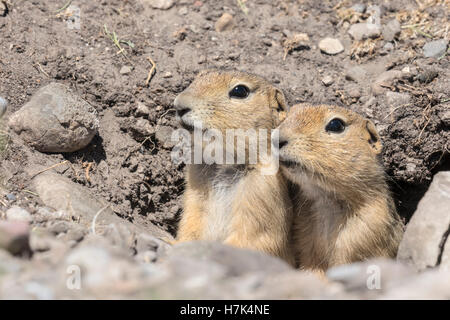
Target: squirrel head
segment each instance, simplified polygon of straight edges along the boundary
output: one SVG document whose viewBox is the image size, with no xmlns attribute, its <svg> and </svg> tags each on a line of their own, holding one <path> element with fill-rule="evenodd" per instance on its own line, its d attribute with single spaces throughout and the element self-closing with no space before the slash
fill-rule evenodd
<svg viewBox="0 0 450 320">
<path fill-rule="evenodd" d="M 346 198 L 360 196 L 362 192 L 370 193 L 371 189 L 384 188 L 384 170 L 380 163 L 379 158 L 382 148 L 380 137 L 373 123 L 369 120 L 347 109 L 325 105 L 313 106 L 306 104 L 301 104 L 292 107 L 286 119 L 279 127 L 279 136 L 278 145 L 272 146 L 278 150 L 281 168 L 289 179 L 300 184 L 305 183 L 312 183 L 335 194 L 340 194 Z M 273 144 L 277 144 L 275 139 Z"/>
<path fill-rule="evenodd" d="M 204 70 L 198 74 L 194 81 L 181 93 L 177 96 L 174 103 L 181 126 L 191 131 L 200 123 L 203 129 L 217 129 L 222 131 L 228 129 L 273 129 L 285 118 L 288 107 L 282 92 L 260 77 L 241 72 L 232 71 Z"/>
</svg>

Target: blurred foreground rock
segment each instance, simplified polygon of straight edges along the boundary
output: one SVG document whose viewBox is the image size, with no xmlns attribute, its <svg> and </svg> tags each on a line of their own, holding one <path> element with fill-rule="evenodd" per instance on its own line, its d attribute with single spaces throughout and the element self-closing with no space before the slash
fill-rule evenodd
<svg viewBox="0 0 450 320">
<path fill-rule="evenodd" d="M 408 225 L 399 249 L 398 255 L 398 259 L 413 266 L 418 270 L 422 271 L 436 266 L 450 271 L 450 245 L 449 241 L 450 225 L 450 171 L 446 172 L 440 172 L 434 176 L 433 181 L 425 195 L 419 203 L 418 207 Z"/>
</svg>

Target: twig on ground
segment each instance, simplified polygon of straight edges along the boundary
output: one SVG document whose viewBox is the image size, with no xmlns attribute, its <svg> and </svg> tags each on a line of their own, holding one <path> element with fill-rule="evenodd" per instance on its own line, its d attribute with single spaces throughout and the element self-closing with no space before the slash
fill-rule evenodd
<svg viewBox="0 0 450 320">
<path fill-rule="evenodd" d="M 30 194 L 36 196 L 40 196 L 38 194 L 28 190 L 22 190 L 22 191 Z"/>
<path fill-rule="evenodd" d="M 42 173 L 47 171 L 64 164 L 68 163 L 68 160 L 64 160 L 66 161 L 63 161 L 54 165 L 52 165 L 52 166 L 42 170 L 32 175 L 30 179 L 31 180 L 37 176 L 38 175 Z"/>
<path fill-rule="evenodd" d="M 82 164 L 85 169 L 85 175 L 86 179 L 90 184 L 91 182 L 91 180 L 89 175 L 89 171 L 91 170 L 93 163 L 94 162 L 86 162 Z"/>
<path fill-rule="evenodd" d="M 148 86 L 151 80 L 156 69 L 156 65 L 154 61 L 149 57 L 147 57 L 147 59 L 150 63 L 152 66 L 148 74 L 147 78 L 145 82 L 145 86 Z"/>
<path fill-rule="evenodd" d="M 46 72 L 45 71 L 40 63 L 37 63 L 37 65 L 39 69 L 46 77 L 50 78 L 49 74 Z"/>
</svg>

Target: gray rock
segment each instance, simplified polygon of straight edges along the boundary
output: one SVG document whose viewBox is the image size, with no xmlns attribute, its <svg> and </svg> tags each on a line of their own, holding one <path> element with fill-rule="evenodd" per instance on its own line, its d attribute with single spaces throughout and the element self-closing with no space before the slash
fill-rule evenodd
<svg viewBox="0 0 450 320">
<path fill-rule="evenodd" d="M 388 22 L 382 29 L 382 34 L 385 41 L 392 41 L 400 34 L 401 30 L 401 26 L 397 19 L 393 19 Z"/>
<path fill-rule="evenodd" d="M 323 52 L 330 55 L 335 55 L 340 53 L 344 51 L 344 48 L 342 44 L 338 39 L 330 38 L 323 38 L 319 43 L 319 49 Z"/>
<path fill-rule="evenodd" d="M 29 245 L 29 234 L 30 232 L 28 223 L 19 221 L 0 221 L 0 248 L 8 251 L 14 255 L 28 255 L 31 251 Z"/>
<path fill-rule="evenodd" d="M 173 259 L 192 258 L 199 260 L 207 261 L 218 264 L 224 267 L 228 276 L 237 276 L 257 271 L 267 273 L 278 273 L 293 270 L 289 265 L 280 259 L 255 251 L 236 248 L 219 243 L 203 241 L 193 241 L 178 244 L 172 247 L 168 254 L 168 259 Z"/>
<path fill-rule="evenodd" d="M 413 266 L 418 270 L 424 270 L 430 267 L 435 267 L 442 263 L 441 258 L 444 247 L 449 241 L 447 237 L 450 229 L 450 217 L 448 209 L 450 206 L 450 171 L 436 173 L 434 177 L 429 189 L 419 203 L 416 211 L 412 217 L 408 225 L 398 251 L 398 259 L 407 263 Z"/>
<path fill-rule="evenodd" d="M 156 236 L 163 237 L 170 237 L 167 233 L 155 226 L 149 224 L 145 229 L 131 223 L 115 215 L 109 206 L 102 203 L 91 195 L 89 190 L 77 184 L 62 176 L 51 173 L 43 173 L 33 179 L 33 185 L 45 205 L 60 211 L 69 213 L 71 220 L 77 221 L 81 224 L 89 228 L 92 233 L 97 233 L 102 234 L 109 225 L 113 223 L 117 224 L 129 229 L 133 233 L 148 232 Z"/>
<path fill-rule="evenodd" d="M 165 10 L 169 9 L 174 5 L 175 1 L 173 0 L 144 0 L 144 3 L 148 3 L 151 7 L 156 9 Z"/>
<path fill-rule="evenodd" d="M 370 23 L 355 23 L 357 24 L 353 24 L 349 29 L 348 32 L 353 39 L 359 41 L 370 38 L 375 38 L 379 37 L 381 33 L 381 29 L 379 25 Z"/>
<path fill-rule="evenodd" d="M 32 96 L 31 100 L 10 117 L 9 125 L 25 142 L 39 151 L 44 152 L 73 152 L 81 149 L 88 145 L 97 132 L 99 123 L 96 110 L 85 101 L 74 94 L 64 85 L 56 83 L 52 83 L 40 89 Z"/>
<path fill-rule="evenodd" d="M 439 58 L 443 56 L 446 52 L 449 40 L 445 39 L 439 39 L 441 40 L 436 40 L 426 43 L 423 48 L 423 52 L 424 56 L 428 58 L 430 57 L 435 58 Z"/>
<path fill-rule="evenodd" d="M 32 219 L 31 214 L 26 210 L 17 206 L 12 207 L 6 211 L 6 214 L 7 220 L 13 221 L 17 221 L 30 222 Z"/>
<path fill-rule="evenodd" d="M 168 149 L 172 148 L 175 144 L 171 139 L 174 129 L 168 126 L 164 126 L 160 125 L 161 126 L 157 126 L 155 133 L 155 138 L 162 144 L 164 148 Z"/>
<path fill-rule="evenodd" d="M 6 99 L 0 96 L 0 118 L 2 118 L 2 117 L 6 111 L 7 110 L 8 102 Z"/>
</svg>

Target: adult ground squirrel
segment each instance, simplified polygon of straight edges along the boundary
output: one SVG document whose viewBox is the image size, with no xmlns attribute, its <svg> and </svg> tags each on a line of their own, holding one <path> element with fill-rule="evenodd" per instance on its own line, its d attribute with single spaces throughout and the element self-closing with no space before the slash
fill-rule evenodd
<svg viewBox="0 0 450 320">
<path fill-rule="evenodd" d="M 384 170 L 379 160 L 382 145 L 376 129 L 372 122 L 347 109 L 327 105 L 313 106 L 306 104 L 293 106 L 286 119 L 279 127 L 279 139 L 278 150 L 281 170 L 297 189 L 293 197 L 294 211 L 293 245 L 298 265 L 302 268 L 322 273 L 330 267 L 380 256 L 395 257 L 403 230 L 403 225 L 397 213 L 386 182 Z"/>
<path fill-rule="evenodd" d="M 292 207 L 287 189 L 287 184 L 280 171 L 270 175 L 261 174 L 264 167 L 259 158 L 253 165 L 246 161 L 242 164 L 188 164 L 186 170 L 186 187 L 184 195 L 184 208 L 175 242 L 201 239 L 206 240 L 220 241 L 234 246 L 259 250 L 280 257 L 293 264 L 293 256 L 290 246 L 289 233 L 292 222 Z M 226 135 L 226 130 L 266 129 L 266 134 L 262 133 L 265 143 L 270 147 L 270 134 L 272 129 L 276 127 L 285 116 L 287 107 L 283 93 L 261 78 L 245 73 L 206 70 L 200 73 L 187 89 L 177 96 L 174 103 L 181 126 L 193 133 L 200 124 L 203 131 L 214 129 Z M 236 152 L 236 146 L 233 142 L 233 148 L 226 149 L 225 153 Z M 246 140 L 245 153 L 248 153 L 248 140 Z"/>
</svg>

